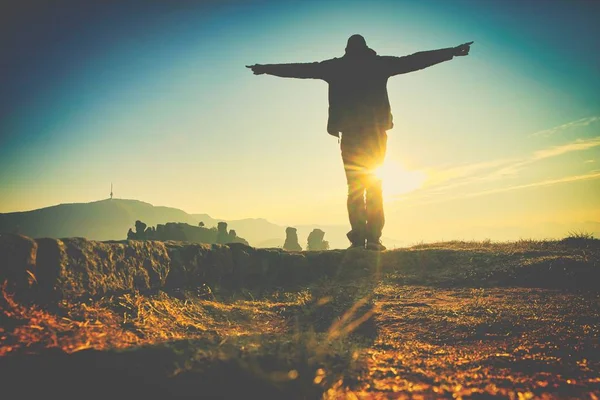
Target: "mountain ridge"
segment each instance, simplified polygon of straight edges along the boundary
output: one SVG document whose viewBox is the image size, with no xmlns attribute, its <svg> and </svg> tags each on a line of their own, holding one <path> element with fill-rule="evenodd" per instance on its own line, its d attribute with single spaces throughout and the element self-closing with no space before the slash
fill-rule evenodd
<svg viewBox="0 0 600 400">
<path fill-rule="evenodd" d="M 190 214 L 178 208 L 163 206 L 155 206 L 150 203 L 134 199 L 105 199 L 86 203 L 64 203 L 32 210 L 7 213 L 0 213 L 0 233 L 19 233 L 34 238 L 49 237 L 53 238 L 82 237 L 94 240 L 126 240 L 128 228 L 133 228 L 136 220 L 140 220 L 150 226 L 172 222 L 179 222 L 197 226 L 201 221 L 208 227 L 216 226 L 218 222 L 227 222 L 229 229 L 234 229 L 240 237 L 244 237 L 254 247 L 281 247 L 285 239 L 285 226 L 272 223 L 264 218 L 258 217 L 229 220 L 212 217 L 206 213 Z M 342 225 L 329 225 L 306 224 L 297 226 L 301 246 L 306 249 L 306 239 L 310 231 L 317 227 L 326 231 L 325 240 L 329 241 L 330 248 L 344 248 L 348 246 L 346 235 L 348 228 Z M 398 245 L 400 242 L 384 238 L 384 242 Z"/>
</svg>

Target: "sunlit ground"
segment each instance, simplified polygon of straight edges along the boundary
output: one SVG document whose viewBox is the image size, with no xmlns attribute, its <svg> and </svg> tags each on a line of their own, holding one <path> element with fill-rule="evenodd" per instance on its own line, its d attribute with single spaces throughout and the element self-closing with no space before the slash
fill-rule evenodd
<svg viewBox="0 0 600 400">
<path fill-rule="evenodd" d="M 382 180 L 383 184 L 384 201 L 391 200 L 399 195 L 405 194 L 421 188 L 426 179 L 426 175 L 423 171 L 415 170 L 410 170 L 406 168 L 398 161 L 388 159 L 380 167 L 375 170 L 375 175 Z"/>
<path fill-rule="evenodd" d="M 111 296 L 93 301 L 61 305 L 59 309 L 49 310 L 21 305 L 5 292 L 0 301 L 0 370 L 5 366 L 14 376 L 10 383 L 26 377 L 39 384 L 18 390 L 85 390 L 91 386 L 113 392 L 116 378 L 126 379 L 119 393 L 154 394 L 177 393 L 185 395 L 215 394 L 229 399 L 256 393 L 261 398 L 464 398 L 551 399 L 572 398 L 597 400 L 600 394 L 600 297 L 594 288 L 600 257 L 598 243 L 575 240 L 575 248 L 568 243 L 521 241 L 513 244 L 454 242 L 415 246 L 406 250 L 382 253 L 389 268 L 372 280 L 366 271 L 360 279 L 322 279 L 300 290 L 276 289 L 214 293 L 208 287 L 182 292 L 134 293 Z M 344 268 L 345 276 L 364 269 L 350 262 Z M 69 356 L 55 359 L 57 353 L 43 353 L 49 349 L 62 349 Z M 46 354 L 46 358 L 35 358 L 33 354 Z"/>
</svg>

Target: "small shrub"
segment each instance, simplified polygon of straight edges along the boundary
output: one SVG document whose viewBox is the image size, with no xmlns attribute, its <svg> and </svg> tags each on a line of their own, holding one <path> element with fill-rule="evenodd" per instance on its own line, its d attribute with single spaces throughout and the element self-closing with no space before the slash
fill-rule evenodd
<svg viewBox="0 0 600 400">
<path fill-rule="evenodd" d="M 569 246 L 580 247 L 587 247 L 593 245 L 598 245 L 600 242 L 600 240 L 595 238 L 593 234 L 588 232 L 580 231 L 570 231 L 567 236 L 561 240 L 561 243 L 565 244 Z"/>
</svg>

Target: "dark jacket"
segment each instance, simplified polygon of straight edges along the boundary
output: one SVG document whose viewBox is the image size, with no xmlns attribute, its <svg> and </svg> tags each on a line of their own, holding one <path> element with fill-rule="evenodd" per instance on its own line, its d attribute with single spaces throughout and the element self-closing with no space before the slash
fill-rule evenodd
<svg viewBox="0 0 600 400">
<path fill-rule="evenodd" d="M 393 128 L 393 120 L 386 87 L 388 78 L 395 75 L 402 74 L 422 69 L 452 59 L 454 48 L 420 52 L 410 55 L 401 57 L 387 56 L 378 56 L 372 49 L 366 48 L 359 53 L 347 54 L 340 58 L 335 58 L 319 62 L 287 64 L 270 64 L 262 66 L 265 73 L 281 77 L 321 79 L 329 83 L 329 117 L 327 127 L 328 133 L 339 138 L 339 133 L 349 129 L 374 126 L 387 130 Z"/>
</svg>

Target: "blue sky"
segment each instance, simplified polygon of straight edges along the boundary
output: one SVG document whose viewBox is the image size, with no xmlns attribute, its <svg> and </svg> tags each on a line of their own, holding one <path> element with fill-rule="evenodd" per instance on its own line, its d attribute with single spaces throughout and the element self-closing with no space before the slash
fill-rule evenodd
<svg viewBox="0 0 600 400">
<path fill-rule="evenodd" d="M 418 237 L 429 239 L 432 224 L 448 228 L 438 234 L 447 238 L 458 235 L 456 218 L 462 227 L 513 225 L 529 229 L 536 224 L 557 223 L 567 229 L 585 221 L 600 222 L 600 210 L 593 199 L 600 194 L 599 180 L 600 94 L 600 5 L 592 1 L 348 1 L 260 2 L 126 1 L 114 2 L 27 2 L 2 12 L 2 65 L 0 102 L 0 212 L 19 211 L 68 202 L 91 201 L 106 197 L 113 181 L 117 197 L 138 199 L 222 218 L 263 217 L 284 224 L 317 223 L 346 223 L 344 177 L 337 140 L 325 132 L 327 113 L 326 83 L 252 75 L 245 64 L 314 61 L 341 56 L 348 37 L 359 32 L 380 55 L 402 55 L 475 41 L 470 55 L 417 72 L 393 78 L 387 84 L 396 126 L 389 133 L 388 162 L 386 202 L 388 236 L 404 236 L 407 223 L 421 229 Z M 545 235 L 541 227 L 529 235 Z"/>
</svg>

